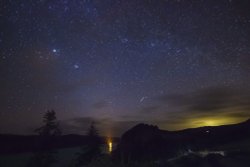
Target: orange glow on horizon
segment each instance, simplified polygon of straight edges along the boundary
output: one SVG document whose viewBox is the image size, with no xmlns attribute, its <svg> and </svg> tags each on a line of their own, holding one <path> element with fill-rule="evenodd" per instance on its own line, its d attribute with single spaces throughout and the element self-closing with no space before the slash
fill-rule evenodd
<svg viewBox="0 0 250 167">
<path fill-rule="evenodd" d="M 169 130 L 174 131 L 179 130 L 191 128 L 195 128 L 207 126 L 216 126 L 234 124 L 240 123 L 247 120 L 244 118 L 236 118 L 229 116 L 225 115 L 219 115 L 216 117 L 204 117 L 188 118 L 185 120 L 184 118 L 183 122 L 177 124 L 173 124 L 167 123 L 162 126 L 159 127 L 166 130 Z"/>
<path fill-rule="evenodd" d="M 189 124 L 190 124 L 191 127 L 195 127 L 210 126 L 218 126 L 222 125 L 233 124 L 238 123 L 244 121 L 244 120 L 228 117 L 224 117 L 220 116 L 222 117 L 214 117 L 206 118 L 200 119 L 202 118 L 196 119 L 191 120 Z"/>
</svg>

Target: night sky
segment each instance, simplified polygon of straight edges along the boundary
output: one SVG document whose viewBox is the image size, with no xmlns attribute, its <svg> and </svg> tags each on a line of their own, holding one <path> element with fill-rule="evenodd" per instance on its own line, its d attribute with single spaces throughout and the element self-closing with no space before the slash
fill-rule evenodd
<svg viewBox="0 0 250 167">
<path fill-rule="evenodd" d="M 84 134 L 90 122 L 94 121 L 101 134 L 108 136 L 117 136 L 134 125 L 141 122 L 158 125 L 161 129 L 174 130 L 202 126 L 207 126 L 234 123 L 248 119 L 250 115 L 250 6 L 249 0 L 27 0 L 23 1 L 7 0 L 0 0 L 0 69 L 1 83 L 0 90 L 0 133 L 25 134 L 32 134 L 34 129 L 42 125 L 42 116 L 47 110 L 54 109 L 64 133 L 75 133 Z"/>
</svg>

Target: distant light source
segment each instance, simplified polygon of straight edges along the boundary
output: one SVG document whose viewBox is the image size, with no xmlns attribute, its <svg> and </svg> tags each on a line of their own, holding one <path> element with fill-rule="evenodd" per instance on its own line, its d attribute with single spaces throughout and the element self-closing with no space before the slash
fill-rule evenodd
<svg viewBox="0 0 250 167">
<path fill-rule="evenodd" d="M 113 148 L 113 144 L 111 139 L 109 139 L 108 142 L 108 152 L 111 153 Z"/>
<path fill-rule="evenodd" d="M 109 142 L 109 152 L 112 152 L 112 142 Z"/>
<path fill-rule="evenodd" d="M 205 123 L 206 126 L 216 126 L 217 125 L 216 121 L 212 120 L 206 120 Z"/>
</svg>

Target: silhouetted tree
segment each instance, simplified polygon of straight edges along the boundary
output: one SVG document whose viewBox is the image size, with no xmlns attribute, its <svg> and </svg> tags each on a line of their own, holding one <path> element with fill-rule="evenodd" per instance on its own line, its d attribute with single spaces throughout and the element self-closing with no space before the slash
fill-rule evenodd
<svg viewBox="0 0 250 167">
<path fill-rule="evenodd" d="M 56 114 L 54 110 L 48 111 L 50 110 L 48 110 L 43 117 L 43 122 L 46 124 L 41 127 L 35 130 L 35 132 L 39 133 L 39 135 L 46 137 L 46 136 L 50 137 L 51 136 L 56 136 L 61 135 L 61 130 L 59 129 L 59 125 L 56 119 Z"/>
<path fill-rule="evenodd" d="M 91 156 L 92 157 L 93 157 L 100 154 L 101 152 L 101 139 L 95 126 L 94 127 L 94 123 L 92 123 L 88 131 L 87 135 L 89 143 L 88 142 L 89 148 L 89 152 Z"/>
<path fill-rule="evenodd" d="M 82 152 L 78 154 L 79 156 L 77 158 L 76 162 L 76 166 L 80 166 L 88 164 L 96 158 L 101 154 L 101 146 L 102 142 L 97 130 L 93 122 L 92 122 L 90 127 L 87 133 L 87 145 L 82 148 Z"/>
<path fill-rule="evenodd" d="M 48 110 L 43 117 L 43 119 L 44 125 L 41 127 L 35 130 L 35 132 L 39 134 L 40 136 L 41 143 L 39 145 L 36 151 L 33 156 L 32 156 L 28 165 L 29 166 L 44 167 L 48 167 L 50 166 L 57 161 L 55 156 L 57 152 L 51 148 L 51 143 L 53 143 L 53 140 L 55 136 L 61 135 L 61 130 L 60 130 L 58 122 L 56 118 L 56 114 L 54 110 Z"/>
</svg>

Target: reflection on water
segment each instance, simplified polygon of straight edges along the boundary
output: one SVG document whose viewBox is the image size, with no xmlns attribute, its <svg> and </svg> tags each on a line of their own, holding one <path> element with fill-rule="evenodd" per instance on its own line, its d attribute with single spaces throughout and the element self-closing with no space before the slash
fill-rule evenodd
<svg viewBox="0 0 250 167">
<path fill-rule="evenodd" d="M 109 138 L 107 141 L 108 154 L 109 153 L 111 153 L 113 149 L 113 143 L 111 139 Z"/>
<path fill-rule="evenodd" d="M 186 156 L 193 155 L 191 154 L 196 155 L 201 157 L 205 157 L 211 154 L 215 154 L 223 156 L 227 156 L 226 155 L 225 151 L 211 151 L 207 150 L 201 151 L 195 151 L 190 150 L 183 152 L 178 155 L 175 157 L 168 159 L 168 161 L 173 161 L 181 158 Z"/>
<path fill-rule="evenodd" d="M 112 141 L 109 141 L 108 146 L 108 150 L 110 154 L 112 151 L 113 146 Z"/>
</svg>

